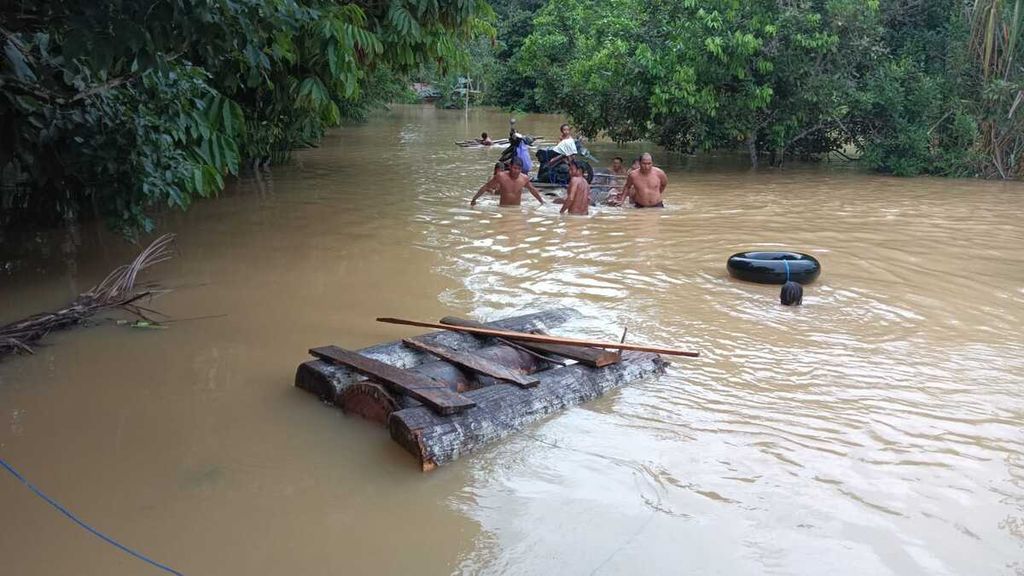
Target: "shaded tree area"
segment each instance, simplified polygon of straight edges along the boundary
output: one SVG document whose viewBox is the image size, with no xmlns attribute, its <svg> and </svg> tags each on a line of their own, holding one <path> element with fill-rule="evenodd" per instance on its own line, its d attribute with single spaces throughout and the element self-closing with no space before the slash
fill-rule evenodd
<svg viewBox="0 0 1024 576">
<path fill-rule="evenodd" d="M 351 2 L 324 0 L 87 0 L 13 0 L 0 6 L 0 89 L 0 228 L 16 222 L 45 223 L 97 214 L 128 234 L 153 227 L 149 213 L 156 206 L 186 207 L 194 199 L 219 193 L 227 175 L 236 174 L 246 162 L 257 165 L 285 160 L 291 150 L 316 143 L 327 128 L 362 114 L 404 90 L 403 75 L 428 63 L 441 69 L 468 65 L 466 43 L 479 35 L 492 36 L 492 9 L 482 0 L 366 0 Z"/>
<path fill-rule="evenodd" d="M 858 155 L 875 170 L 901 175 L 930 174 L 1014 178 L 1024 175 L 1024 110 L 1024 49 L 1019 37 L 1024 11 L 1021 0 L 567 0 L 538 6 L 530 27 L 498 22 L 499 37 L 512 52 L 506 59 L 518 74 L 508 95 L 495 96 L 500 104 L 567 113 L 586 135 L 605 134 L 619 142 L 647 139 L 674 150 L 744 149 L 754 165 L 766 161 L 779 166 L 788 158 L 817 158 L 830 153 Z M 516 51 L 516 41 L 501 35 L 529 32 Z"/>
</svg>

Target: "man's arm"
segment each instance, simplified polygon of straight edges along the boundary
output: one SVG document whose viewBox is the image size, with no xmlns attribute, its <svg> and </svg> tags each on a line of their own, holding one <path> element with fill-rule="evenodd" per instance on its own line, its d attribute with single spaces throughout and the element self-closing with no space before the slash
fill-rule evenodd
<svg viewBox="0 0 1024 576">
<path fill-rule="evenodd" d="M 540 204 L 544 204 L 545 203 L 538 191 L 532 184 L 529 179 L 527 179 L 525 185 L 532 195 L 537 199 Z"/>
<path fill-rule="evenodd" d="M 627 177 L 626 182 L 621 193 L 620 198 L 624 205 L 627 199 L 632 200 L 635 194 L 635 189 L 634 180 L 637 172 L 633 170 Z"/>
<path fill-rule="evenodd" d="M 663 194 L 666 188 L 667 184 L 667 176 L 664 171 L 659 169 L 659 183 L 660 189 L 658 193 Z"/>
<path fill-rule="evenodd" d="M 475 196 L 471 199 L 470 206 L 474 205 L 479 197 L 483 195 L 486 191 L 490 190 L 494 190 L 497 186 L 496 177 L 493 177 L 485 183 L 478 191 Z"/>
</svg>

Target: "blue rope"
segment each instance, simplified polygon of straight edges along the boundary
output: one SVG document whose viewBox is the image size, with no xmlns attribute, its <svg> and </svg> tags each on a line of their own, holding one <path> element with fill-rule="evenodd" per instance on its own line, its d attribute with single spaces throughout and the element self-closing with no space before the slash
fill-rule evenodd
<svg viewBox="0 0 1024 576">
<path fill-rule="evenodd" d="M 29 488 L 33 492 L 71 520 L 80 526 L 103 540 L 129 554 L 167 572 L 176 576 L 183 576 L 183 574 L 130 549 L 106 535 L 93 528 L 78 518 L 60 504 L 49 497 L 27 480 L 4 459 L 0 457 L 0 465 Z"/>
<path fill-rule="evenodd" d="M 783 260 L 786 271 L 786 282 L 790 282 L 790 268 L 788 262 L 788 260 L 784 259 Z"/>
</svg>

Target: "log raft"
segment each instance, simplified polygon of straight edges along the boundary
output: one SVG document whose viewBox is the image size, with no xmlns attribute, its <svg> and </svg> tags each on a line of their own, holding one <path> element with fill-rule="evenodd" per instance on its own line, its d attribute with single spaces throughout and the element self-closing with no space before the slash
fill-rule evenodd
<svg viewBox="0 0 1024 576">
<path fill-rule="evenodd" d="M 544 345 L 455 332 L 443 331 L 417 336 L 410 344 L 399 340 L 351 352 L 324 354 L 335 347 L 313 349 L 319 358 L 299 364 L 294 384 L 345 410 L 386 426 L 395 441 L 415 456 L 424 472 L 443 465 L 512 433 L 547 414 L 597 398 L 612 389 L 638 379 L 662 373 L 666 364 L 657 354 L 646 352 L 623 352 L 616 363 L 594 362 L 607 351 L 591 349 L 581 354 L 579 346 L 561 350 Z M 519 332 L 546 331 L 581 315 L 575 310 L 562 308 L 495 321 L 481 326 Z M 578 361 L 566 366 L 549 362 L 539 353 Z M 481 324 L 457 320 L 461 325 Z"/>
</svg>

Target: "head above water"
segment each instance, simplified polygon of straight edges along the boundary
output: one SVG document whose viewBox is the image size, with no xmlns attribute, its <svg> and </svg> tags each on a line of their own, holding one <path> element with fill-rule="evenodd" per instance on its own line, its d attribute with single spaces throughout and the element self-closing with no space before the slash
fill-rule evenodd
<svg viewBox="0 0 1024 576">
<path fill-rule="evenodd" d="M 780 301 L 782 305 L 791 306 L 802 305 L 802 300 L 803 290 L 801 285 L 794 281 L 787 281 L 782 287 L 780 295 Z"/>
<path fill-rule="evenodd" d="M 517 157 L 513 157 L 510 162 L 508 169 L 509 175 L 513 178 L 518 178 L 522 171 L 522 161 Z"/>
<path fill-rule="evenodd" d="M 481 139 L 484 140 L 488 139 L 488 135 L 487 132 L 482 132 L 481 135 Z"/>
<path fill-rule="evenodd" d="M 493 174 L 497 175 L 500 171 L 504 170 L 504 164 L 501 162 L 496 162 L 493 169 Z"/>
<path fill-rule="evenodd" d="M 622 166 L 623 159 L 617 156 L 612 159 L 612 167 L 617 170 Z"/>
<path fill-rule="evenodd" d="M 639 157 L 640 163 L 640 170 L 645 173 L 650 171 L 653 166 L 653 158 L 651 154 L 645 152 Z"/>
</svg>

